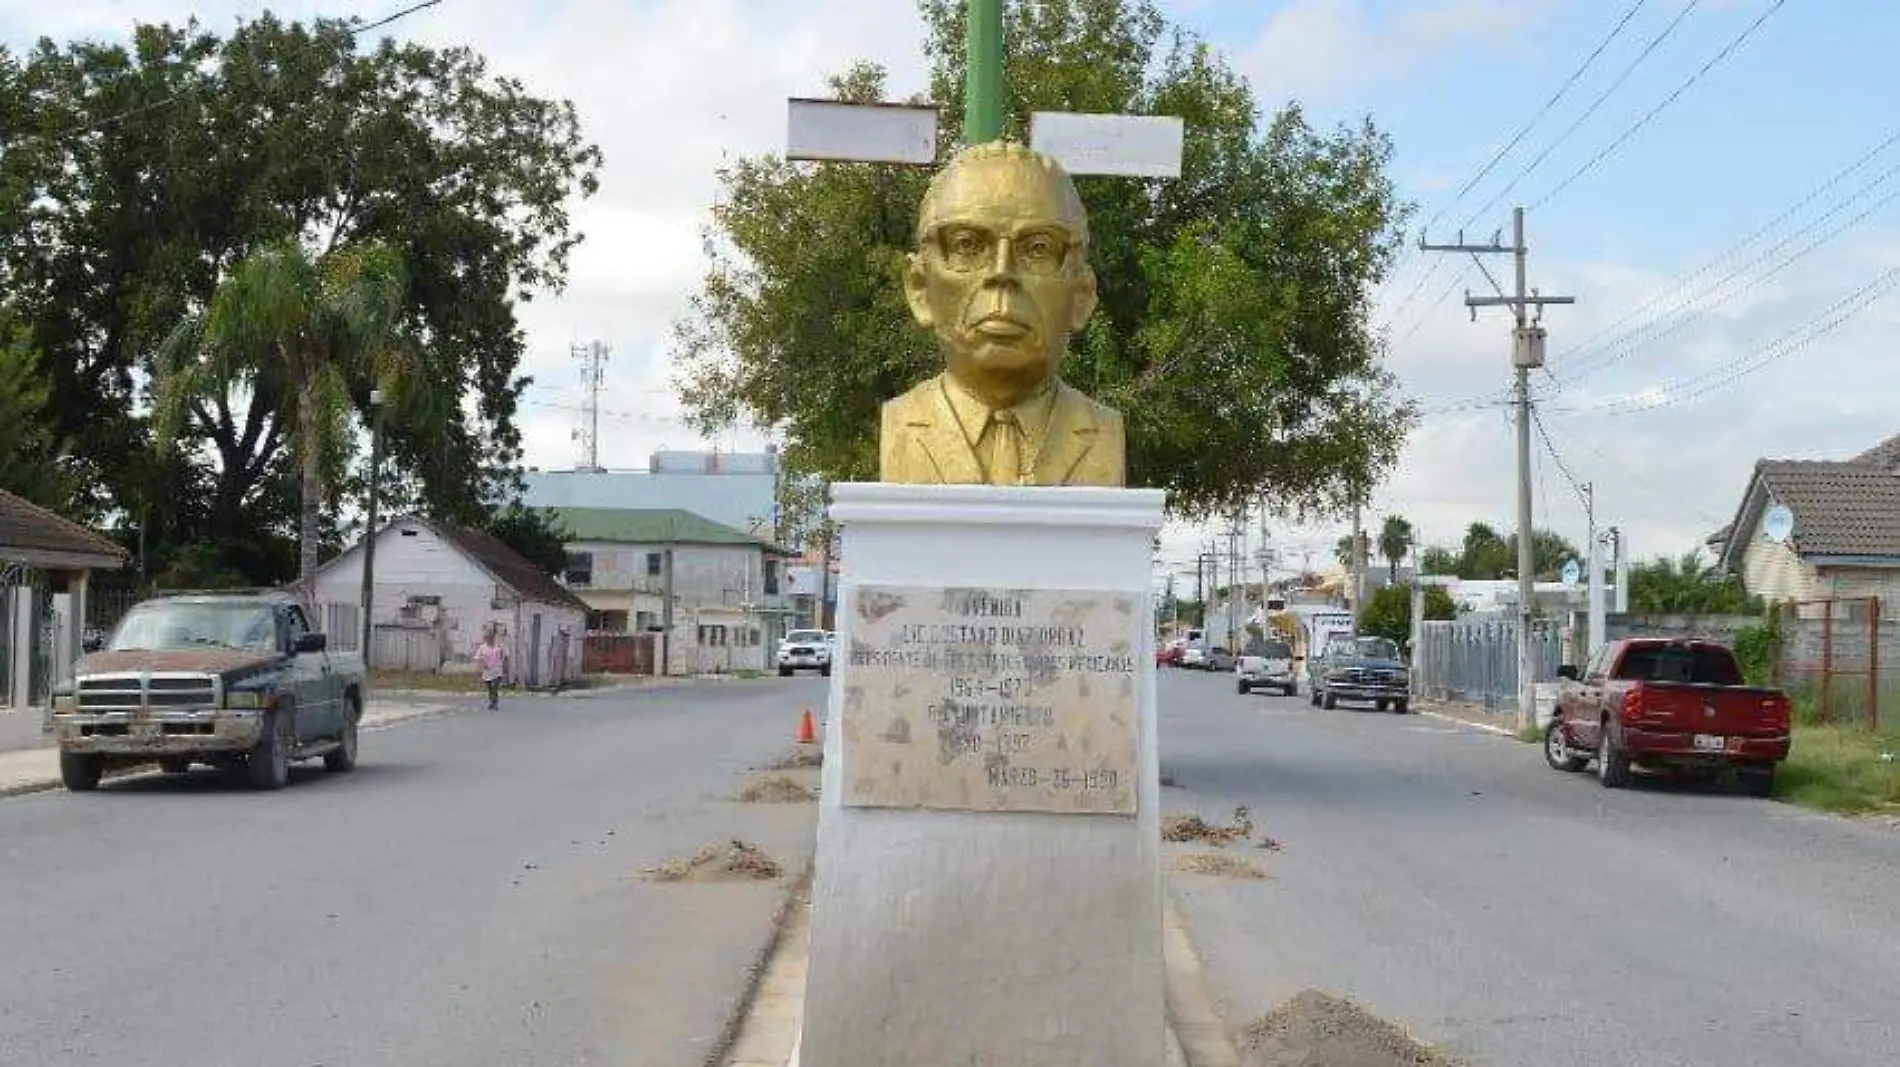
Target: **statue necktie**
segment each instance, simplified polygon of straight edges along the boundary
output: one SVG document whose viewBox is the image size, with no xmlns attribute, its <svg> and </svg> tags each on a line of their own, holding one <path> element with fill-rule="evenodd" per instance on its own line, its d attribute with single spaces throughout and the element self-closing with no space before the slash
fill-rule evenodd
<svg viewBox="0 0 1900 1067">
<path fill-rule="evenodd" d="M 992 432 L 996 437 L 991 454 L 989 477 L 990 483 L 996 485 L 1019 485 L 1022 481 L 1020 440 L 1022 429 L 1014 411 L 1003 410 L 992 413 Z"/>
</svg>

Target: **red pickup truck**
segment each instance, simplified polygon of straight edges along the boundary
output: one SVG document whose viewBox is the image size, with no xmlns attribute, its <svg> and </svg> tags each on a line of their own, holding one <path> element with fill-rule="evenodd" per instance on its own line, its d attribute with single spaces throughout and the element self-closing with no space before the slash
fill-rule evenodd
<svg viewBox="0 0 1900 1067">
<path fill-rule="evenodd" d="M 1715 770 L 1725 766 L 1734 768 L 1748 792 L 1762 797 L 1771 794 L 1776 767 L 1789 753 L 1791 703 L 1778 689 L 1748 686 L 1731 651 L 1718 643 L 1678 639 L 1638 638 L 1606 643 L 1582 671 L 1567 666 L 1559 670 L 1564 680 L 1554 715 L 1545 732 L 1545 757 L 1553 769 L 1578 772 L 1595 759 L 1601 784 L 1611 789 L 1628 785 L 1633 764 L 1651 768 Z"/>
</svg>

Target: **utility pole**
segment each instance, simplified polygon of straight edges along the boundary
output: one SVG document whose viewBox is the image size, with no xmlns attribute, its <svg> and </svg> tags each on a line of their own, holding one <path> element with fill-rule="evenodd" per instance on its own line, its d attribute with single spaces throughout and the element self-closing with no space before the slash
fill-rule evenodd
<svg viewBox="0 0 1900 1067">
<path fill-rule="evenodd" d="M 1238 601 L 1240 554 L 1238 543 L 1241 533 L 1239 516 L 1237 514 L 1230 524 L 1228 534 L 1228 549 L 1229 579 L 1227 603 L 1228 612 L 1226 645 L 1230 651 L 1237 653 L 1239 648 L 1238 625 Z"/>
<path fill-rule="evenodd" d="M 1626 614 L 1629 610 L 1629 578 L 1630 556 L 1626 537 L 1620 527 L 1612 527 L 1610 531 L 1615 543 L 1615 582 L 1614 599 L 1617 613 Z"/>
<path fill-rule="evenodd" d="M 1531 405 L 1529 372 L 1544 365 L 1546 333 L 1541 324 L 1543 306 L 1575 303 L 1575 297 L 1542 295 L 1528 287 L 1523 207 L 1513 209 L 1513 240 L 1511 246 L 1500 245 L 1496 236 L 1486 245 L 1464 244 L 1462 231 L 1454 244 L 1432 245 L 1421 239 L 1420 250 L 1470 254 L 1500 294 L 1495 297 L 1465 295 L 1474 321 L 1478 307 L 1508 306 L 1514 314 L 1513 356 L 1518 475 L 1517 517 L 1518 537 L 1518 695 L 1520 727 L 1535 723 L 1535 685 L 1532 634 L 1535 569 L 1534 560 L 1531 471 Z M 1477 256 L 1509 252 L 1514 260 L 1514 293 L 1506 296 Z"/>
<path fill-rule="evenodd" d="M 1002 136 L 1003 122 L 1002 90 L 1003 84 L 1003 0 L 968 0 L 966 42 L 965 143 L 969 145 L 983 144 L 997 140 Z"/>
<path fill-rule="evenodd" d="M 1362 505 L 1355 492 L 1352 508 L 1352 525 L 1350 549 L 1351 585 L 1351 606 L 1356 632 L 1358 618 L 1364 608 L 1364 578 L 1366 566 L 1364 536 L 1362 521 Z"/>
<path fill-rule="evenodd" d="M 374 555 L 378 518 L 378 493 L 380 478 L 384 396 L 381 389 L 372 389 L 369 397 L 371 409 L 371 442 L 368 483 L 367 515 L 360 600 L 359 652 L 366 671 L 372 667 L 374 580 Z"/>
<path fill-rule="evenodd" d="M 1586 483 L 1582 488 L 1585 503 L 1588 534 L 1586 551 L 1588 571 L 1587 646 L 1589 655 L 1593 655 L 1605 642 L 1605 594 L 1601 553 L 1594 511 L 1594 483 Z M 1587 657 L 1582 657 L 1579 662 L 1587 661 Z"/>
<path fill-rule="evenodd" d="M 610 353 L 609 347 L 597 341 L 587 345 L 571 345 L 571 355 L 581 362 L 581 378 L 585 392 L 583 425 L 574 431 L 573 437 L 581 443 L 582 469 L 589 471 L 601 471 L 598 458 L 600 401 L 600 394 L 604 381 L 604 368 Z"/>
</svg>

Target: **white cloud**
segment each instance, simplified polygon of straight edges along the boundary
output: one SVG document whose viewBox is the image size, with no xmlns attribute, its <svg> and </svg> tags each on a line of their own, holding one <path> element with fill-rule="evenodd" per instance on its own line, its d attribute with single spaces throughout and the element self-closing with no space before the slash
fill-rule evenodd
<svg viewBox="0 0 1900 1067">
<path fill-rule="evenodd" d="M 1523 30 L 1541 19 L 1545 5 L 1527 0 L 1448 0 L 1390 5 L 1390 11 L 1374 11 L 1368 0 L 1290 0 L 1269 17 L 1252 43 L 1241 51 L 1238 63 L 1263 101 L 1287 97 L 1336 99 L 1375 83 L 1399 80 L 1434 61 L 1443 62 L 1446 48 L 1481 49 L 1491 54 L 1523 44 Z"/>
</svg>

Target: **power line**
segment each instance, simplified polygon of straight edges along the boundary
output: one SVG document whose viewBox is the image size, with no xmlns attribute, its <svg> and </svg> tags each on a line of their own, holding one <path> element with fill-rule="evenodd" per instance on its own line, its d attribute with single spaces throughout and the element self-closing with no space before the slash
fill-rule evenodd
<svg viewBox="0 0 1900 1067">
<path fill-rule="evenodd" d="M 1551 142 L 1505 186 L 1471 216 L 1466 226 L 1496 206 L 1523 180 L 1528 177 L 1595 112 L 1630 76 L 1677 28 L 1698 5 L 1701 0 L 1688 0 L 1664 28 L 1647 42 L 1638 54 L 1618 75 L 1606 89 Z"/>
<path fill-rule="evenodd" d="M 1568 93 L 1615 39 L 1619 36 L 1647 0 L 1634 0 L 1604 37 L 1538 110 L 1497 150 L 1483 166 L 1458 189 L 1420 229 L 1421 234 L 1429 232 L 1451 208 L 1463 200 L 1466 195 L 1493 170 Z M 1443 260 L 1435 260 L 1422 275 L 1388 321 L 1394 323 L 1436 272 Z"/>
<path fill-rule="evenodd" d="M 1752 35 L 1762 24 L 1785 4 L 1786 0 L 1773 0 L 1769 7 L 1738 35 L 1730 41 L 1686 80 L 1654 106 L 1608 145 L 1599 151 L 1531 205 L 1532 209 L 1543 206 L 1562 192 L 1578 179 L 1592 170 L 1617 150 L 1712 69 L 1731 54 Z"/>
<path fill-rule="evenodd" d="M 63 136 L 77 136 L 96 131 L 172 104 L 199 88 L 200 84 L 192 84 L 168 96 L 72 128 L 64 132 Z M 351 33 L 361 33 L 386 26 L 425 9 L 439 5 L 444 0 L 424 0 L 371 23 L 351 26 Z M 349 21 L 354 22 L 361 17 L 353 15 Z"/>
<path fill-rule="evenodd" d="M 353 31 L 359 33 L 380 28 L 425 9 L 437 6 L 443 0 L 422 0 L 422 1 L 392 14 L 374 22 L 359 26 L 353 27 Z"/>
<path fill-rule="evenodd" d="M 1516 147 L 1539 121 L 1555 107 L 1621 33 L 1647 0 L 1635 0 L 1583 61 L 1533 115 L 1511 137 L 1458 191 L 1421 229 L 1428 232 L 1450 208 L 1464 198 L 1512 149 Z"/>
<path fill-rule="evenodd" d="M 1698 306 L 1673 309 L 1687 312 L 1668 325 L 1656 329 L 1668 316 L 1658 316 L 1648 324 L 1626 334 L 1624 341 L 1605 350 L 1605 355 L 1583 370 L 1568 377 L 1565 382 L 1574 382 L 1620 362 L 1638 350 L 1639 344 L 1655 342 L 1678 332 L 1688 325 L 1712 314 L 1714 310 L 1766 282 L 1797 262 L 1900 198 L 1900 189 L 1895 189 L 1859 213 L 1774 264 L 1766 271 L 1718 299 L 1702 301 Z M 1750 268 L 1763 262 L 1812 227 L 1803 227 L 1770 247 L 1767 251 L 1732 271 L 1701 295 L 1710 297 Z M 1900 174 L 1899 164 L 1884 175 L 1816 220 L 1818 222 L 1835 214 L 1865 192 L 1885 183 L 1893 175 Z"/>
<path fill-rule="evenodd" d="M 1587 493 L 1582 483 L 1567 466 L 1553 443 L 1537 407 L 1534 405 L 1529 408 L 1533 425 L 1545 448 L 1561 473 L 1582 502 L 1588 503 Z"/>
<path fill-rule="evenodd" d="M 1693 512 L 1699 517 L 1719 524 L 1728 521 L 1700 502 L 1685 499 L 1680 491 L 1665 489 L 1647 479 L 1636 469 L 1620 462 L 1582 436 L 1571 431 L 1568 440 L 1589 452 L 1620 475 L 1620 480 L 1629 482 L 1654 494 L 1658 499 Z M 1554 409 L 1552 414 L 1563 414 Z"/>
<path fill-rule="evenodd" d="M 1837 301 L 1808 323 L 1788 331 L 1774 341 L 1757 349 L 1753 357 L 1742 357 L 1657 390 L 1661 395 L 1655 399 L 1628 397 L 1599 404 L 1560 409 L 1567 411 L 1601 411 L 1613 415 L 1627 415 L 1675 406 L 1729 386 L 1775 362 L 1804 348 L 1837 329 L 1878 302 L 1900 285 L 1900 267 L 1894 267 Z"/>
<path fill-rule="evenodd" d="M 1625 325 L 1637 320 L 1661 303 L 1686 289 L 1689 285 L 1753 244 L 1837 185 L 1862 169 L 1888 148 L 1900 141 L 1900 130 L 1896 130 L 1848 165 L 1798 199 L 1795 203 L 1739 241 L 1725 249 L 1671 287 L 1585 338 L 1560 356 L 1560 360 L 1570 360 L 1599 347 L 1599 343 L 1616 336 Z"/>
</svg>

